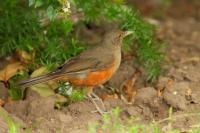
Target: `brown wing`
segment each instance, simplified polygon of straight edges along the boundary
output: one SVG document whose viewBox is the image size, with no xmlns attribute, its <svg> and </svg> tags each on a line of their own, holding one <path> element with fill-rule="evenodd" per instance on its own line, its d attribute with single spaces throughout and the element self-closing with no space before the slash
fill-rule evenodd
<svg viewBox="0 0 200 133">
<path fill-rule="evenodd" d="M 97 58 L 93 57 L 84 58 L 78 57 L 74 57 L 76 58 L 73 58 L 67 62 L 65 63 L 55 71 L 56 74 L 56 72 L 64 74 L 65 72 L 65 74 L 70 73 L 80 73 L 88 71 L 89 73 L 89 71 L 93 71 L 106 68 L 113 64 L 113 58 L 112 61 L 110 57 L 110 60 L 104 61 L 101 60 Z"/>
<path fill-rule="evenodd" d="M 26 87 L 32 85 L 40 83 L 50 81 L 48 80 L 58 79 L 60 77 L 64 76 L 73 77 L 77 77 L 79 75 L 83 74 L 83 76 L 84 76 L 94 68 L 99 64 L 98 60 L 97 60 L 93 58 L 83 59 L 81 59 L 77 57 L 70 60 L 64 64 L 59 68 L 56 70 L 50 73 L 36 77 L 25 80 L 22 80 L 17 83 L 21 86 L 22 86 Z"/>
<path fill-rule="evenodd" d="M 98 70 L 102 70 L 112 65 L 114 60 L 113 60 L 112 56 L 106 56 L 106 59 L 98 55 L 98 53 L 96 54 L 81 54 L 81 56 L 78 56 L 71 59 L 65 63 L 60 67 L 56 70 L 48 74 L 26 80 L 20 81 L 18 84 L 22 86 L 28 86 L 48 81 L 53 79 L 57 79 L 63 76 L 69 77 L 73 78 L 82 77 L 86 76 L 89 72 Z"/>
<path fill-rule="evenodd" d="M 74 58 L 70 60 L 64 64 L 60 67 L 59 66 L 59 70 L 63 73 L 72 73 L 79 72 L 95 68 L 100 62 L 94 58 L 88 58 L 82 59 L 84 58 L 75 57 L 77 58 Z"/>
</svg>

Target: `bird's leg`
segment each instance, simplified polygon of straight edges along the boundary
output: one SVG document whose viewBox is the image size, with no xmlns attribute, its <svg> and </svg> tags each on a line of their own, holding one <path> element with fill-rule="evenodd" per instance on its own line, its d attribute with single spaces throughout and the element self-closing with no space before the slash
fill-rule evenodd
<svg viewBox="0 0 200 133">
<path fill-rule="evenodd" d="M 93 104 L 97 110 L 97 112 L 98 112 L 102 115 L 106 113 L 105 111 L 105 107 L 103 102 L 101 98 L 100 98 L 93 92 L 93 88 L 91 86 L 90 88 L 89 86 L 87 95 L 89 99 Z M 96 100 L 100 101 L 100 102 L 102 105 L 103 110 L 100 108 L 96 102 Z"/>
<path fill-rule="evenodd" d="M 94 98 L 89 94 L 88 93 L 88 97 L 91 102 L 92 102 L 96 109 L 98 113 L 100 113 L 102 115 L 106 113 L 97 105 L 97 104 Z M 95 112 L 96 112 L 96 111 L 95 110 Z"/>
</svg>

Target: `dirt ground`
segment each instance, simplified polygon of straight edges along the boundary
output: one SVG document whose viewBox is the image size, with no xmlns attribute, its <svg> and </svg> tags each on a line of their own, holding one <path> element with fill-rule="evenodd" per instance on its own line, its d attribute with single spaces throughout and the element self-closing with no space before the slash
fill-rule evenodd
<svg viewBox="0 0 200 133">
<path fill-rule="evenodd" d="M 104 101 L 107 110 L 110 110 L 117 106 L 122 109 L 122 117 L 125 118 L 132 116 L 140 118 L 142 123 L 147 123 L 153 120 L 162 120 L 168 116 L 168 111 L 170 107 L 173 107 L 173 115 L 177 117 L 172 126 L 184 132 L 191 128 L 191 127 L 199 124 L 200 120 L 197 116 L 181 117 L 191 113 L 199 113 L 200 111 L 200 52 L 200 14 L 198 8 L 194 5 L 182 2 L 178 8 L 176 3 L 170 7 L 162 18 L 156 16 L 152 17 L 152 14 L 148 13 L 154 11 L 155 7 L 149 6 L 152 2 L 147 3 L 140 7 L 141 11 L 146 15 L 147 21 L 151 22 L 157 25 L 157 34 L 158 38 L 165 41 L 166 43 L 164 52 L 166 53 L 165 60 L 162 67 L 163 71 L 155 85 L 149 85 L 144 82 L 144 77 L 139 75 L 134 87 L 135 93 L 132 100 L 132 104 L 127 104 L 121 99 L 108 99 Z M 87 100 L 72 104 L 59 110 L 54 109 L 55 97 L 43 98 L 34 92 L 33 91 L 29 91 L 25 100 L 7 103 L 4 107 L 12 116 L 23 124 L 24 128 L 32 128 L 33 133 L 45 132 L 46 133 L 54 133 L 59 130 L 62 133 L 82 133 L 87 132 L 88 123 L 91 123 L 96 121 L 100 121 L 102 117 L 97 113 L 90 113 L 95 109 L 91 102 Z M 127 58 L 124 56 L 122 63 L 118 71 L 106 86 L 111 86 L 114 88 L 120 88 L 123 82 L 131 77 L 136 72 L 136 66 L 132 56 Z M 164 121 L 161 125 L 162 129 L 164 130 L 168 127 Z"/>
</svg>

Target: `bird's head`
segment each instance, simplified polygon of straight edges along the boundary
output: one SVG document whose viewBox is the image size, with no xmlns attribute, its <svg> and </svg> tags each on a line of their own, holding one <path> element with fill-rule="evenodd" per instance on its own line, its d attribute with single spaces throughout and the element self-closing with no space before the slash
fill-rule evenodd
<svg viewBox="0 0 200 133">
<path fill-rule="evenodd" d="M 122 42 L 124 38 L 125 37 L 133 33 L 132 31 L 126 31 L 118 30 L 114 30 L 110 32 L 106 34 L 105 33 L 104 42 L 109 45 L 120 46 L 122 45 Z"/>
</svg>

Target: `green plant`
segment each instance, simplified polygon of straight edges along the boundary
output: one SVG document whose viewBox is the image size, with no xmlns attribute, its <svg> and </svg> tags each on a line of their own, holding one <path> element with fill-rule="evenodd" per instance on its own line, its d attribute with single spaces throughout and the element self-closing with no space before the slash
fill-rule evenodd
<svg viewBox="0 0 200 133">
<path fill-rule="evenodd" d="M 6 122 L 8 129 L 8 133 L 19 133 L 20 125 L 20 124 L 13 121 L 13 120 L 7 113 L 4 109 L 0 107 L 0 118 L 4 119 L 2 120 Z"/>
<path fill-rule="evenodd" d="M 17 74 L 9 80 L 9 88 L 8 93 L 11 98 L 13 99 L 11 100 L 19 100 L 24 98 L 24 89 L 21 89 L 16 83 L 19 79 L 23 79 L 28 77 L 28 73 L 27 73 L 23 71 L 19 71 L 18 73 L 17 71 Z"/>
<path fill-rule="evenodd" d="M 113 23 L 118 24 L 121 29 L 133 31 L 134 34 L 125 43 L 136 42 L 133 44 L 136 49 L 137 57 L 141 64 L 145 67 L 148 74 L 148 80 L 154 80 L 160 74 L 160 65 L 162 61 L 162 55 L 159 51 L 160 45 L 154 40 L 154 26 L 144 22 L 137 12 L 132 8 L 125 5 L 123 0 L 93 0 L 95 1 L 86 0 L 82 1 L 78 0 L 52 0 L 48 1 L 42 0 L 29 0 L 28 4 L 26 1 L 7 0 L 2 4 L 0 6 L 0 13 L 3 19 L 0 20 L 0 42 L 2 45 L 0 53 L 0 56 L 9 55 L 15 50 L 18 49 L 30 52 L 36 52 L 35 59 L 32 66 L 38 67 L 38 64 L 57 66 L 69 58 L 81 52 L 86 45 L 82 42 L 77 40 L 75 36 L 71 32 L 75 27 L 79 27 L 81 22 L 88 23 L 94 23 L 99 24 L 102 22 L 106 22 L 109 24 Z M 74 22 L 74 20 L 69 17 L 75 14 L 83 14 L 83 16 L 79 17 L 78 22 Z"/>
<path fill-rule="evenodd" d="M 57 91 L 58 91 L 58 93 L 69 99 L 69 102 L 79 102 L 84 100 L 85 98 L 85 94 L 86 94 L 84 90 L 82 89 L 73 90 L 73 88 L 69 83 L 65 83 L 61 82 L 59 87 Z"/>
<path fill-rule="evenodd" d="M 122 119 L 120 117 L 120 112 L 121 112 L 120 108 L 116 107 L 118 108 L 113 109 L 112 113 L 111 114 L 107 114 L 103 115 L 102 120 L 102 124 L 100 123 L 95 123 L 89 124 L 88 132 L 91 133 L 105 132 L 112 133 L 131 133 L 146 132 L 150 132 L 154 131 L 154 129 L 153 125 L 146 126 L 142 124 L 136 124 L 134 120 L 134 118 L 132 118 L 126 121 L 122 121 Z M 156 129 L 155 127 L 155 131 L 158 131 L 157 127 Z"/>
<path fill-rule="evenodd" d="M 26 49 L 27 51 L 31 50 L 32 46 L 37 47 L 39 42 L 38 41 L 38 37 L 37 39 L 36 34 L 40 33 L 39 26 L 37 22 L 37 16 L 35 12 L 29 8 L 27 7 L 26 2 L 22 1 L 12 0 L 6 0 L 0 4 L 0 14 L 2 18 L 1 20 L 0 18 L 0 44 L 1 42 L 0 56 L 4 56 L 12 54 L 14 49 L 15 50 L 21 48 Z"/>
<path fill-rule="evenodd" d="M 176 116 L 172 114 L 172 108 L 169 109 L 169 117 L 166 118 L 162 120 L 155 122 L 151 122 L 148 124 L 140 124 L 140 121 L 139 123 L 138 119 L 132 117 L 123 121 L 120 117 L 120 112 L 121 112 L 120 108 L 116 107 L 118 108 L 113 109 L 112 113 L 103 115 L 102 120 L 102 122 L 90 123 L 88 128 L 88 132 L 91 133 L 105 132 L 110 133 L 139 133 L 137 132 L 146 133 L 180 133 L 180 131 L 176 129 L 172 128 L 172 122 L 173 124 L 172 118 L 174 121 L 181 117 L 198 116 L 199 116 L 199 113 L 195 113 L 189 114 L 180 115 Z M 169 127 L 167 131 L 162 131 L 162 128 L 159 123 L 166 122 L 167 120 L 168 124 L 167 126 Z M 188 132 L 193 133 L 195 133 L 200 132 L 199 127 L 197 124 L 198 128 L 195 127 L 188 130 Z"/>
<path fill-rule="evenodd" d="M 79 90 L 75 90 L 71 92 L 73 93 L 70 95 L 70 100 L 73 102 L 79 102 L 84 100 L 85 98 L 85 92 L 81 90 L 77 91 Z"/>
<path fill-rule="evenodd" d="M 20 121 L 16 121 L 15 118 L 13 121 L 13 118 L 5 111 L 7 110 L 4 110 L 1 106 L 0 109 L 0 119 L 4 121 L 2 122 L 5 122 L 7 126 L 7 129 L 9 129 L 5 132 L 12 133 L 30 133 L 32 130 L 32 128 L 29 128 L 23 129 L 22 123 L 21 125 Z"/>
<path fill-rule="evenodd" d="M 79 53 L 83 50 L 83 43 L 77 40 L 69 34 L 72 29 L 73 25 L 71 21 L 67 19 L 64 19 L 60 21 L 53 21 L 47 26 L 41 26 L 38 19 L 39 13 L 32 8 L 28 7 L 27 1 L 9 0 L 5 0 L 0 6 L 0 15 L 4 18 L 0 20 L 0 44 L 1 42 L 0 56 L 7 56 L 13 54 L 16 49 L 24 51 L 31 53 L 35 52 L 35 59 L 32 63 L 32 66 L 38 66 L 38 64 L 49 65 L 53 64 L 56 66 L 62 63 L 69 58 Z M 39 7 L 43 2 L 39 0 L 35 1 L 30 1 L 29 5 L 34 2 L 35 2 L 35 7 Z M 48 14 L 53 13 L 49 11 L 51 9 L 48 9 Z"/>
</svg>

